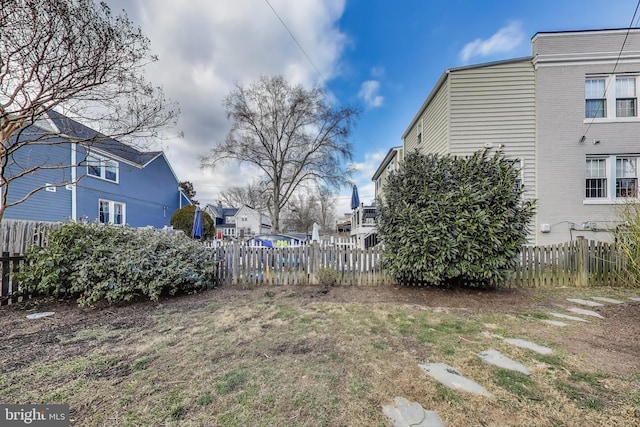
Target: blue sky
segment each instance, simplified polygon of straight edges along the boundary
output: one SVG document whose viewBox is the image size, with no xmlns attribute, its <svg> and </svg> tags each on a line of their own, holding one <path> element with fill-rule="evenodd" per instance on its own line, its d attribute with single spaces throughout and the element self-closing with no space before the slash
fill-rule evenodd
<svg viewBox="0 0 640 427">
<path fill-rule="evenodd" d="M 114 12 L 123 9 L 151 40 L 152 49 L 161 59 L 148 70 L 148 78 L 155 84 L 162 86 L 169 98 L 179 103 L 183 115 L 174 133 L 183 132 L 183 138 L 170 138 L 161 143 L 179 179 L 193 181 L 200 203 L 216 202 L 218 193 L 233 185 L 243 185 L 256 175 L 254 170 L 232 164 L 221 165 L 212 170 L 200 170 L 198 157 L 224 137 L 230 127 L 221 104 L 235 83 L 246 84 L 263 75 L 282 74 L 291 82 L 306 85 L 323 84 L 331 100 L 337 104 L 356 105 L 363 109 L 351 139 L 355 146 L 353 180 L 358 186 L 362 202 L 370 202 L 373 197 L 372 175 L 389 148 L 401 144 L 401 135 L 440 76 L 447 68 L 530 55 L 530 38 L 537 32 L 629 27 L 638 0 L 595 1 L 591 0 L 498 0 L 386 0 L 192 0 L 177 2 L 173 0 L 107 0 Z M 350 190 L 345 188 L 338 195 L 338 214 L 348 212 Z M 284 23 L 295 39 L 296 43 L 280 20 Z"/>
</svg>

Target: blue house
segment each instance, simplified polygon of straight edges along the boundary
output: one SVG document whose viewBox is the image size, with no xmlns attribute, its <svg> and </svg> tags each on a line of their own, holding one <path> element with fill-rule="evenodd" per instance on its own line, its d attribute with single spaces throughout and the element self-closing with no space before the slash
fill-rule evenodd
<svg viewBox="0 0 640 427">
<path fill-rule="evenodd" d="M 7 166 L 10 176 L 16 177 L 23 170 L 34 167 L 32 172 L 13 180 L 6 189 L 8 203 L 21 199 L 30 192 L 42 188 L 21 203 L 7 207 L 3 218 L 47 221 L 84 220 L 136 227 L 149 226 L 160 228 L 170 225 L 170 217 L 178 209 L 191 203 L 179 187 L 179 181 L 162 151 L 141 151 L 116 140 L 107 138 L 96 131 L 51 110 L 48 115 L 20 133 L 14 143 L 29 139 L 31 143 L 18 149 Z"/>
</svg>

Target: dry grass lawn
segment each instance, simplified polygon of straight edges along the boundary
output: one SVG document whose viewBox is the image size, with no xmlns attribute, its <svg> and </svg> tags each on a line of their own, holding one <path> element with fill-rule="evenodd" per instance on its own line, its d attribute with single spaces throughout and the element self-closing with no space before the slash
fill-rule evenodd
<svg viewBox="0 0 640 427">
<path fill-rule="evenodd" d="M 436 410 L 447 426 L 624 426 L 640 424 L 640 302 L 596 308 L 606 319 L 561 328 L 543 323 L 549 312 L 571 306 L 564 298 L 596 295 L 623 298 L 635 294 L 630 289 L 583 289 L 471 291 L 387 287 L 371 288 L 270 287 L 249 289 L 225 288 L 167 300 L 82 309 L 69 302 L 32 303 L 0 308 L 0 401 L 7 403 L 70 403 L 73 426 L 390 426 L 381 409 L 398 395 L 420 403 L 424 408 Z M 478 397 L 443 387 L 421 371 L 417 364 L 444 361 L 487 388 L 495 397 Z M 476 354 L 491 347 L 531 368 L 531 377 L 485 365 Z M 554 349 L 553 355 L 545 356 L 506 344 L 495 335 L 527 339 Z M 28 321 L 24 315 L 38 311 L 55 311 L 54 317 Z"/>
</svg>

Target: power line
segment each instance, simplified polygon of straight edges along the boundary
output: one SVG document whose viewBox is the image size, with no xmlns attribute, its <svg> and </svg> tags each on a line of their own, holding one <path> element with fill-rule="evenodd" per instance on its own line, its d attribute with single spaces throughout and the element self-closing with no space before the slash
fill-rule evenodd
<svg viewBox="0 0 640 427">
<path fill-rule="evenodd" d="M 614 75 L 622 55 L 624 48 L 629 36 L 631 29 L 634 28 L 634 22 L 638 13 L 640 6 L 640 0 L 638 0 L 631 21 L 627 30 L 621 47 L 619 52 L 611 74 Z M 592 117 L 588 127 L 583 136 L 582 141 L 586 137 L 599 112 L 603 105 L 604 104 L 599 104 L 594 117 Z M 603 94 L 606 99 L 608 90 L 614 80 L 611 78 L 605 89 Z M 640 16 L 638 16 L 639 21 L 640 20 Z"/>
<path fill-rule="evenodd" d="M 287 26 L 283 20 L 272 5 L 269 0 L 265 0 L 271 9 L 285 29 L 296 44 L 307 59 L 321 78 L 323 85 L 326 85 L 326 80 L 321 72 L 315 64 L 302 46 Z"/>
</svg>

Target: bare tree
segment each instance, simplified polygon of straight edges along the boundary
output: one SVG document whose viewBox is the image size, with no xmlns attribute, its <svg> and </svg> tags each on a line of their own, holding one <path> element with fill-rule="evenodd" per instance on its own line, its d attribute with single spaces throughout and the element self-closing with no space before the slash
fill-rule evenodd
<svg viewBox="0 0 640 427">
<path fill-rule="evenodd" d="M 319 219 L 318 223 L 322 230 L 327 232 L 335 230 L 336 220 L 336 200 L 334 195 L 328 187 L 321 187 L 318 189 Z"/>
<path fill-rule="evenodd" d="M 249 206 L 259 211 L 268 210 L 268 198 L 264 190 L 259 184 L 254 183 L 250 183 L 245 186 L 236 186 L 228 188 L 227 190 L 220 193 L 219 196 L 224 205 L 231 207 L 238 208 L 245 205 Z"/>
<path fill-rule="evenodd" d="M 358 113 L 357 109 L 350 107 L 334 108 L 326 103 L 323 90 L 318 87 L 307 90 L 300 86 L 292 86 L 280 76 L 261 78 L 247 88 L 237 85 L 224 102 L 228 117 L 232 120 L 232 127 L 225 139 L 202 158 L 202 165 L 212 167 L 220 160 L 232 160 L 252 164 L 263 172 L 263 183 L 269 194 L 269 208 L 275 231 L 280 231 L 280 212 L 300 185 L 312 181 L 336 188 L 345 183 L 349 175 L 344 163 L 352 158 L 352 145 L 348 139 Z"/>
<path fill-rule="evenodd" d="M 149 41 L 124 13 L 114 16 L 104 1 L 97 5 L 91 0 L 0 0 L 0 187 L 1 191 L 0 220 L 6 208 L 21 203 L 44 187 L 37 187 L 10 199 L 10 184 L 39 170 L 56 169 L 68 169 L 74 165 L 70 160 L 65 164 L 34 163 L 26 165 L 19 162 L 19 154 L 39 146 L 75 143 L 88 148 L 97 141 L 107 141 L 111 138 L 123 140 L 158 136 L 160 130 L 176 121 L 178 113 L 166 100 L 159 88 L 154 87 L 142 77 L 146 65 L 158 59 L 149 52 Z M 46 125 L 53 109 L 65 116 L 90 126 L 98 132 L 68 134 L 68 130 Z M 66 182 L 48 183 L 59 187 Z"/>
<path fill-rule="evenodd" d="M 310 233 L 314 223 L 319 223 L 320 219 L 320 208 L 318 198 L 316 194 L 299 191 L 292 195 L 287 205 L 283 210 L 285 224 L 296 231 Z"/>
</svg>

